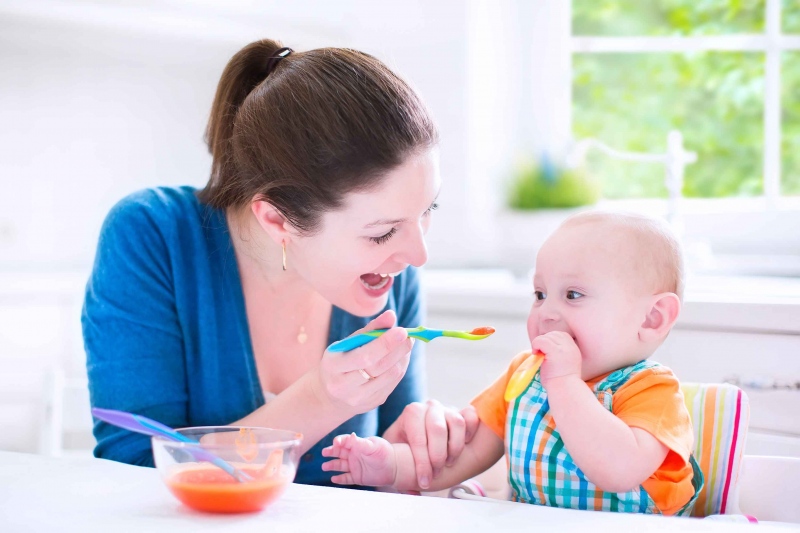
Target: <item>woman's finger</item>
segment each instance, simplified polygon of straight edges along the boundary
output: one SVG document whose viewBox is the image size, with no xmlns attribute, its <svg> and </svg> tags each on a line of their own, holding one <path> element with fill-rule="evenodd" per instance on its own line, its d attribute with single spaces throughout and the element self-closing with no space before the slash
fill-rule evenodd
<svg viewBox="0 0 800 533">
<path fill-rule="evenodd" d="M 480 420 L 477 411 L 474 406 L 469 405 L 460 411 L 460 413 L 465 423 L 465 444 L 468 444 L 476 434 L 480 424 Z"/>
<path fill-rule="evenodd" d="M 464 418 L 458 411 L 453 408 L 444 409 L 444 414 L 447 426 L 447 453 L 446 466 L 451 466 L 456 459 L 460 456 L 464 449 L 466 442 L 466 424 Z M 434 470 L 434 476 L 436 475 Z"/>
<path fill-rule="evenodd" d="M 356 331 L 352 334 L 350 336 L 361 333 L 378 329 L 388 329 L 393 327 L 396 323 L 396 314 L 392 309 L 385 311 L 372 320 L 362 328 Z"/>
<path fill-rule="evenodd" d="M 373 364 L 363 367 L 373 378 L 380 376 L 394 367 L 402 362 L 403 358 L 410 356 L 412 350 L 415 342 L 414 338 L 408 338 L 392 351 Z"/>
<path fill-rule="evenodd" d="M 448 427 L 445 415 L 445 410 L 440 402 L 433 400 L 427 402 L 428 407 L 425 419 L 425 425 L 428 447 L 428 454 L 434 479 L 438 475 L 445 466 L 448 455 Z"/>
<path fill-rule="evenodd" d="M 403 345 L 408 338 L 406 331 L 402 328 L 392 328 L 372 342 L 348 352 L 336 355 L 336 364 L 340 372 L 349 372 L 360 369 L 371 368 L 388 355 L 391 355 L 395 350 Z M 400 350 L 400 353 L 410 350 L 407 346 Z M 392 362 L 396 362 L 396 356 Z"/>
<path fill-rule="evenodd" d="M 415 402 L 406 406 L 398 421 L 403 425 L 400 429 L 399 442 L 405 441 L 411 449 L 415 465 L 415 471 L 420 488 L 425 489 L 429 486 L 432 478 L 432 471 L 428 454 L 428 446 L 425 425 L 425 419 L 428 406 L 422 403 Z"/>
</svg>

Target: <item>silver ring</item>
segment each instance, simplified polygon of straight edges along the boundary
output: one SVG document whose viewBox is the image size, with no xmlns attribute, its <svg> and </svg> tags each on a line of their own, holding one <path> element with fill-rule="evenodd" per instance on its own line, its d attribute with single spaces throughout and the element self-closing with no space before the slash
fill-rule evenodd
<svg viewBox="0 0 800 533">
<path fill-rule="evenodd" d="M 370 381 L 374 379 L 376 379 L 368 373 L 365 369 L 358 369 L 358 371 L 366 381 Z"/>
</svg>

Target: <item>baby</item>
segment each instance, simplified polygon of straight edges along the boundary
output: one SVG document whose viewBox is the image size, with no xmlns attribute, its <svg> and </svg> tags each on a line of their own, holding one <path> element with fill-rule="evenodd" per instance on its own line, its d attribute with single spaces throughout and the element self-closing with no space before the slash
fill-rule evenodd
<svg viewBox="0 0 800 533">
<path fill-rule="evenodd" d="M 532 348 L 514 358 L 506 372 L 472 401 L 480 418 L 479 430 L 459 458 L 428 487 L 417 486 L 413 457 L 407 444 L 391 444 L 377 437 L 338 436 L 322 455 L 335 458 L 323 465 L 323 470 L 344 472 L 331 478 L 335 483 L 394 487 L 399 490 L 437 490 L 454 485 L 486 470 L 505 454 L 513 500 L 565 508 L 675 515 L 688 514 L 703 484 L 702 473 L 691 454 L 693 442 L 692 425 L 677 378 L 668 368 L 648 360 L 669 334 L 681 310 L 684 272 L 679 243 L 665 224 L 642 216 L 594 212 L 571 217 L 550 236 L 538 253 L 533 281 L 534 301 L 526 324 Z M 544 355 L 539 371 L 516 387 L 521 372 L 534 361 L 533 354 Z"/>
</svg>

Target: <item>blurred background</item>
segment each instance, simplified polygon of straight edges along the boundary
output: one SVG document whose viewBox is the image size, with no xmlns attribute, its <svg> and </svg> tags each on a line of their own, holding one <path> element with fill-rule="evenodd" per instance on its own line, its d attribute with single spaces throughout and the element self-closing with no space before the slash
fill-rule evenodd
<svg viewBox="0 0 800 533">
<path fill-rule="evenodd" d="M 440 127 L 443 188 L 429 239 L 430 261 L 425 273 L 431 325 L 461 329 L 486 324 L 498 326 L 498 334 L 481 346 L 429 346 L 430 396 L 461 406 L 490 381 L 526 343 L 524 322 L 531 300 L 528 276 L 538 245 L 566 215 L 595 206 L 644 212 L 668 218 L 684 240 L 690 272 L 685 310 L 677 329 L 656 357 L 688 381 L 733 381 L 747 390 L 753 404 L 749 453 L 800 455 L 800 221 L 800 0 L 335 0 L 229 0 L 0 0 L 0 409 L 0 449 L 49 453 L 84 453 L 92 447 L 79 319 L 83 288 L 91 268 L 100 224 L 113 203 L 134 190 L 159 185 L 205 185 L 211 162 L 202 138 L 216 84 L 229 57 L 250 41 L 269 36 L 299 50 L 323 46 L 346 46 L 372 53 L 409 80 L 427 102 Z"/>
</svg>

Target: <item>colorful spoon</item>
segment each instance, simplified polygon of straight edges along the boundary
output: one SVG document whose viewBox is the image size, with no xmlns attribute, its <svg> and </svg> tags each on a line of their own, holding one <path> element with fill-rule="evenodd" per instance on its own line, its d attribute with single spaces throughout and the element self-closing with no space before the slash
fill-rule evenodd
<svg viewBox="0 0 800 533">
<path fill-rule="evenodd" d="M 409 336 L 427 343 L 433 339 L 439 337 L 448 337 L 465 339 L 470 340 L 480 340 L 489 336 L 495 332 L 494 328 L 490 327 L 484 327 L 476 328 L 469 332 L 429 329 L 421 326 L 414 328 L 405 328 Z M 386 329 L 380 329 L 354 335 L 333 343 L 328 347 L 327 351 L 332 352 L 346 352 L 367 344 L 380 336 L 388 330 Z"/>
<path fill-rule="evenodd" d="M 98 408 L 92 408 L 92 415 L 105 422 L 132 431 L 151 436 L 160 436 L 175 441 L 193 444 L 198 444 L 198 446 L 187 446 L 186 449 L 193 457 L 199 461 L 209 462 L 217 466 L 229 474 L 241 483 L 252 480 L 251 476 L 237 469 L 227 462 L 199 446 L 199 442 L 187 437 L 164 425 L 149 418 L 122 411 Z"/>
<path fill-rule="evenodd" d="M 506 402 L 511 402 L 526 390 L 541 366 L 545 355 L 541 352 L 537 352 L 537 354 L 529 356 L 515 371 L 512 375 L 505 391 L 504 398 Z"/>
</svg>

